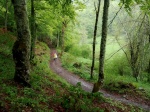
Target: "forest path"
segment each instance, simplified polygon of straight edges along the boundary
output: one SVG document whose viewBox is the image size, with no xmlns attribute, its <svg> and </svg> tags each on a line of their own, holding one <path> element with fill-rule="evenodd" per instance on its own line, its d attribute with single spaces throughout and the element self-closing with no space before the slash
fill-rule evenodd
<svg viewBox="0 0 150 112">
<path fill-rule="evenodd" d="M 53 49 L 51 49 L 51 53 L 50 54 L 51 58 L 50 63 L 50 67 L 52 70 L 54 72 L 63 78 L 68 82 L 73 85 L 76 85 L 79 81 L 81 84 L 82 89 L 88 92 L 91 92 L 93 88 L 93 84 L 82 79 L 78 76 L 68 71 L 61 66 L 61 62 L 60 62 L 59 58 L 55 61 L 54 62 L 52 54 L 57 51 Z M 150 112 L 150 101 L 146 102 L 141 101 L 143 100 L 128 99 L 122 95 L 110 94 L 110 93 L 106 91 L 101 89 L 100 92 L 104 94 L 103 95 L 107 98 L 113 99 L 113 100 L 122 102 L 123 103 L 128 104 L 139 107 L 144 109 L 145 111 Z"/>
</svg>

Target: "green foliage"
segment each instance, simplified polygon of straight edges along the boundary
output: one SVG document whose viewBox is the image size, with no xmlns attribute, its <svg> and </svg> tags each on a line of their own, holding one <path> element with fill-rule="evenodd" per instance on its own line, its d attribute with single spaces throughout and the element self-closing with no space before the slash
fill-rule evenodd
<svg viewBox="0 0 150 112">
<path fill-rule="evenodd" d="M 73 3 L 68 2 L 68 0 L 54 0 L 50 1 L 35 1 L 35 9 L 36 15 L 37 31 L 38 29 L 37 35 L 41 37 L 43 35 L 52 39 L 56 38 L 55 34 L 58 34 L 56 33 L 61 32 L 62 25 L 65 20 L 67 23 L 72 22 L 74 23 L 76 14 L 75 10 L 77 10 L 76 7 L 78 7 L 78 9 L 82 9 L 82 3 L 78 1 L 72 4 Z"/>
<path fill-rule="evenodd" d="M 76 59 L 76 57 L 67 53 L 64 53 L 62 57 L 61 56 L 63 65 L 64 66 L 68 67 L 73 66 L 74 63 Z M 65 63 L 68 62 L 67 64 Z"/>
<path fill-rule="evenodd" d="M 8 30 L 12 31 L 16 31 L 14 30 L 16 29 L 15 24 L 13 12 L 13 7 L 11 5 L 11 0 L 8 0 L 7 3 L 8 8 L 7 13 L 7 18 L 8 16 L 7 21 L 7 26 Z M 5 23 L 4 24 L 5 20 L 6 6 L 6 0 L 1 0 L 0 5 L 0 27 L 4 27 Z"/>
<path fill-rule="evenodd" d="M 85 92 L 81 90 L 80 84 L 76 87 L 69 87 L 70 85 L 65 81 L 61 78 L 57 76 L 49 70 L 49 50 L 47 46 L 43 43 L 39 43 L 36 47 L 36 56 L 32 64 L 32 69 L 31 78 L 30 82 L 33 88 L 23 88 L 19 86 L 13 82 L 14 68 L 14 63 L 12 58 L 11 49 L 16 38 L 9 34 L 0 34 L 0 72 L 0 106 L 5 107 L 7 104 L 10 108 L 10 111 L 29 111 L 27 110 L 36 111 L 54 111 L 49 109 L 49 105 L 53 105 L 49 101 L 55 102 L 55 101 L 69 111 L 104 111 L 99 109 L 92 104 L 94 100 L 98 99 L 99 102 L 104 101 L 100 93 L 91 94 Z M 93 30 L 92 32 L 94 21 L 94 16 L 93 5 L 90 1 L 90 8 L 88 8 L 88 11 L 84 11 L 78 19 L 82 23 L 80 27 L 75 28 L 73 27 L 75 20 L 76 13 L 75 10 L 80 10 L 84 8 L 83 4 L 77 0 L 74 1 L 77 3 L 73 4 L 70 0 L 55 0 L 41 1 L 37 0 L 39 1 L 35 1 L 35 6 L 37 30 L 37 36 L 41 38 L 46 37 L 53 39 L 57 33 L 61 31 L 62 26 L 62 22 L 65 20 L 74 22 L 73 24 L 69 24 L 66 32 L 65 39 L 65 50 L 71 54 L 65 53 L 62 57 L 63 66 L 84 78 L 90 81 L 90 72 L 91 60 L 89 60 L 91 52 L 90 46 L 82 45 L 78 45 L 81 36 L 83 40 L 82 44 L 86 41 L 86 37 L 93 37 Z M 127 61 L 124 56 L 120 55 L 115 55 L 116 57 L 106 62 L 106 69 L 105 88 L 110 87 L 110 82 L 114 81 L 111 89 L 122 93 L 127 91 L 120 89 L 120 85 L 122 85 L 117 82 L 124 80 L 126 86 L 129 82 L 136 87 L 143 87 L 148 94 L 150 91 L 149 84 L 141 81 L 137 83 L 130 75 L 130 69 Z M 129 11 L 132 4 L 136 2 L 136 3 L 140 4 L 141 8 L 144 12 L 149 13 L 149 0 L 125 0 L 125 6 Z M 9 1 L 8 18 L 8 27 L 11 31 L 15 29 L 15 24 L 13 18 L 12 7 Z M 4 13 L 6 10 L 4 6 L 5 2 L 4 0 L 0 0 L 0 26 L 4 27 Z M 94 70 L 94 77 L 93 82 L 96 81 L 98 73 L 98 62 L 96 62 L 96 66 Z M 51 88 L 52 93 L 49 93 L 49 91 L 44 91 Z M 143 77 L 148 74 L 142 73 Z M 111 46 L 106 49 L 111 50 Z M 97 48 L 99 51 L 99 44 Z M 123 71 L 123 77 L 121 75 Z M 69 90 L 66 92 L 62 91 Z M 27 10 L 30 12 L 30 9 Z M 97 34 L 100 35 L 100 33 Z"/>
<path fill-rule="evenodd" d="M 107 61 L 106 60 L 105 69 L 105 74 L 104 89 L 106 87 L 110 88 L 109 87 L 110 82 L 114 82 L 118 83 L 120 81 L 124 81 L 124 83 L 130 83 L 137 88 L 141 87 L 145 89 L 147 95 L 149 96 L 150 89 L 148 88 L 149 84 L 144 81 L 136 82 L 134 78 L 130 76 L 131 72 L 129 71 L 131 71 L 125 56 L 124 56 L 121 54 L 117 54 L 117 58 L 115 57 Z M 79 57 L 74 56 L 68 53 L 64 53 L 64 54 L 61 59 L 62 59 L 62 63 L 65 68 L 71 71 L 77 75 L 78 75 L 86 80 L 91 82 L 95 82 L 97 81 L 98 73 L 98 68 L 99 64 L 96 60 L 94 72 L 94 77 L 91 81 L 90 76 L 90 74 L 91 60 Z M 117 87 L 113 89 L 116 89 L 121 92 L 119 93 L 123 93 L 127 90 L 123 89 L 117 89 Z"/>
<path fill-rule="evenodd" d="M 115 57 L 110 60 L 106 61 L 105 65 L 106 67 L 105 68 L 107 73 L 111 74 L 112 72 L 116 74 L 123 75 L 131 75 L 130 71 L 130 67 L 128 62 L 125 56 L 125 55 L 116 54 L 117 56 L 117 58 Z"/>
<path fill-rule="evenodd" d="M 77 75 L 78 75 L 83 78 L 89 81 L 91 81 L 90 76 L 91 64 L 91 60 L 80 57 L 73 56 L 73 55 L 68 53 L 64 53 L 62 57 L 61 56 L 63 67 L 64 67 L 69 70 L 76 74 Z M 92 83 L 94 81 L 96 81 L 97 77 L 96 69 L 97 69 L 99 68 L 95 68 L 94 71 L 94 76 L 95 76 L 93 80 L 92 79 Z"/>
<path fill-rule="evenodd" d="M 103 112 L 103 110 L 99 109 L 100 108 L 93 106 L 95 105 L 91 105 L 94 100 L 97 100 L 99 102 L 104 102 L 104 98 L 102 97 L 101 93 L 96 93 L 92 94 L 84 91 L 81 89 L 81 86 L 79 82 L 76 87 L 72 86 L 69 90 L 69 98 L 68 95 L 64 95 L 62 101 L 62 105 L 66 110 L 70 111 L 74 111 L 76 112 L 81 111 L 92 112 L 90 111 L 95 112 Z"/>
<path fill-rule="evenodd" d="M 0 49 L 0 53 L 2 53 L 7 56 L 11 55 L 11 49 L 13 46 L 15 39 L 15 37 L 10 35 L 12 34 L 10 33 L 6 34 L 0 34 L 0 45 L 1 45 Z"/>
<path fill-rule="evenodd" d="M 82 52 L 81 47 L 82 46 L 76 45 L 72 47 L 69 52 L 75 56 L 79 56 L 77 57 L 81 56 Z"/>
<path fill-rule="evenodd" d="M 71 24 L 68 24 L 66 29 L 65 32 L 65 38 L 64 36 L 65 40 L 65 44 L 64 42 L 65 46 L 65 51 L 67 51 L 68 52 L 72 47 L 73 49 L 73 46 L 77 44 L 78 42 L 79 44 L 80 39 L 80 35 L 78 33 L 77 28 L 74 28 L 74 24 L 70 23 Z"/>
<path fill-rule="evenodd" d="M 90 50 L 89 46 L 83 45 L 77 45 L 73 46 L 71 49 L 70 47 L 69 53 L 70 53 L 75 56 L 80 57 L 89 58 L 91 53 L 91 48 Z"/>
<path fill-rule="evenodd" d="M 37 35 L 41 37 L 41 36 L 45 35 L 46 36 L 52 37 L 52 36 L 54 32 L 57 28 L 60 23 L 61 25 L 61 18 L 59 19 L 58 20 L 59 16 L 59 15 L 54 14 L 58 12 L 54 11 L 54 7 L 49 4 L 48 3 L 44 1 L 39 1 L 41 2 L 37 1 L 35 7 L 36 5 L 35 9 L 36 17 L 36 22 L 38 26 L 37 27 L 37 31 L 38 29 Z"/>
<path fill-rule="evenodd" d="M 124 8 L 126 8 L 129 12 L 131 9 L 131 5 L 133 5 L 134 1 L 132 0 L 120 0 L 120 4 L 121 2 L 124 6 Z"/>
<path fill-rule="evenodd" d="M 42 109 L 40 106 L 42 106 L 38 103 L 43 102 L 47 102 L 47 98 L 46 98 L 41 90 L 41 86 L 40 88 L 39 85 L 36 85 L 36 87 L 33 83 L 33 88 L 26 88 L 18 87 L 18 85 L 13 81 L 14 73 L 14 63 L 12 57 L 11 51 L 14 39 L 15 38 L 11 35 L 9 34 L 0 35 L 3 37 L 1 38 L 0 39 L 0 46 L 6 49 L 1 50 L 0 55 L 1 58 L 0 63 L 2 65 L 4 65 L 0 67 L 0 74 L 1 72 L 0 79 L 0 85 L 1 83 L 0 90 L 0 97 L 1 103 L 0 101 L 1 106 L 5 108 L 6 105 L 9 105 L 10 109 L 10 111 L 22 111 L 27 109 L 27 108 L 32 110 L 34 111 L 38 110 L 38 111 Z M 35 80 L 35 83 L 38 84 L 40 83 L 41 84 L 39 80 Z M 5 41 L 6 41 L 4 45 L 8 47 L 3 47 L 3 44 L 1 44 Z M 35 90 L 38 88 L 39 88 L 39 91 Z M 36 75 L 37 77 L 39 76 L 37 75 Z M 48 108 L 44 109 L 47 110 L 47 109 Z M 5 52 L 8 51 L 10 52 Z M 31 81 L 32 83 L 32 78 Z M 7 42 L 6 40 L 7 38 Z M 48 67 L 49 69 L 49 66 Z"/>
<path fill-rule="evenodd" d="M 38 102 L 37 100 L 33 100 L 32 98 L 24 97 L 19 97 L 17 98 L 11 102 L 11 107 L 12 105 L 11 111 L 17 111 L 15 110 L 22 111 L 22 108 L 31 108 L 31 110 L 36 111 L 38 110 L 38 105 L 39 107 Z"/>
<path fill-rule="evenodd" d="M 0 55 L 0 64 L 3 66 L 0 66 L 0 91 L 0 108 L 3 108 L 8 110 L 9 111 L 24 111 L 28 110 L 35 111 L 48 111 L 51 109 L 48 109 L 48 103 L 49 97 L 45 94 L 44 87 L 52 87 L 52 91 L 54 88 L 58 88 L 58 86 L 53 86 L 51 85 L 56 85 L 47 78 L 49 77 L 50 79 L 50 74 L 52 78 L 53 77 L 55 76 L 55 79 L 64 83 L 65 87 L 68 85 L 65 81 L 63 81 L 60 77 L 56 76 L 50 72 L 49 67 L 49 52 L 50 52 L 48 48 L 45 44 L 41 43 L 37 46 L 39 54 L 36 56 L 35 61 L 38 66 L 32 66 L 31 80 L 30 81 L 32 88 L 24 88 L 19 85 L 13 81 L 14 73 L 14 63 L 13 61 L 11 52 L 5 52 L 7 51 L 11 51 L 14 37 L 12 39 L 13 36 L 9 34 L 10 35 L 6 34 L 7 35 L 2 35 L 1 34 L 2 38 L 0 38 L 0 46 L 3 47 L 3 44 L 4 40 L 6 41 L 5 46 L 6 44 L 5 50 L 1 50 Z M 6 105 L 10 107 L 8 109 L 6 106 Z M 6 38 L 7 40 L 7 41 L 5 40 Z M 42 104 L 44 103 L 45 105 Z"/>
<path fill-rule="evenodd" d="M 1 64 L 0 69 L 0 75 L 1 73 L 0 77 L 0 81 L 1 83 L 5 80 L 3 79 L 7 79 L 9 80 L 13 78 L 13 75 L 15 71 L 14 70 L 15 66 L 13 60 L 11 52 L 11 49 L 13 45 L 14 41 L 14 37 L 10 36 L 10 34 L 0 34 L 0 66 Z"/>
<path fill-rule="evenodd" d="M 109 82 L 109 84 L 105 86 L 105 88 L 111 90 L 109 91 L 113 91 L 123 94 L 128 93 L 135 92 L 137 88 L 131 83 L 119 82 Z"/>
<path fill-rule="evenodd" d="M 83 58 L 87 58 L 91 57 L 90 54 L 91 54 L 91 50 L 89 46 L 83 45 L 81 51 L 82 49 L 82 54 Z"/>
<path fill-rule="evenodd" d="M 2 91 L 6 93 L 9 97 L 9 99 L 17 97 L 17 88 L 15 87 L 7 86 L 6 84 L 2 84 Z"/>
<path fill-rule="evenodd" d="M 141 10 L 142 10 L 147 13 L 149 13 L 150 6 L 149 8 L 150 4 L 150 1 L 148 0 L 120 0 L 120 4 L 123 4 L 125 9 L 127 9 L 127 11 L 131 11 L 132 10 L 132 6 L 136 4 L 140 6 Z"/>
<path fill-rule="evenodd" d="M 74 46 L 71 44 L 66 46 L 65 45 L 65 50 L 63 51 L 67 52 Z"/>
</svg>

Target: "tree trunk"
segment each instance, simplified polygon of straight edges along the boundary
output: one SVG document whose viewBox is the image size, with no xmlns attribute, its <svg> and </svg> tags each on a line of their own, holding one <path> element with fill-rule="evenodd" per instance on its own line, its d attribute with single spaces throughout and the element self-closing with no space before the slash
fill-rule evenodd
<svg viewBox="0 0 150 112">
<path fill-rule="evenodd" d="M 131 60 L 131 64 L 132 74 L 133 76 L 136 80 L 138 83 L 138 78 L 140 71 L 140 67 L 138 66 L 141 66 L 137 63 L 140 63 L 138 61 L 140 49 L 140 45 L 139 41 L 137 45 L 133 45 L 136 44 L 134 42 L 130 42 L 130 52 Z"/>
<path fill-rule="evenodd" d="M 16 42 L 15 42 L 12 50 L 13 54 L 13 58 L 15 63 L 15 73 L 14 80 L 19 83 L 21 83 L 25 86 L 31 87 L 30 86 L 29 82 L 30 66 L 30 50 L 31 38 L 30 34 L 28 18 L 26 6 L 26 1 L 24 0 L 12 0 L 12 1 L 14 8 L 14 12 L 17 28 L 17 38 Z"/>
<path fill-rule="evenodd" d="M 8 14 L 7 16 L 8 8 L 8 0 L 6 0 L 6 2 L 5 9 L 6 7 L 5 16 L 5 26 L 4 31 L 7 32 L 7 18 Z"/>
<path fill-rule="evenodd" d="M 36 37 L 36 33 L 35 20 L 35 15 L 34 4 L 34 0 L 31 0 L 31 37 L 32 35 L 31 42 L 31 49 L 30 60 L 32 60 L 34 58 L 35 54 L 35 49 Z"/>
<path fill-rule="evenodd" d="M 57 48 L 59 48 L 60 40 L 59 32 L 57 32 Z"/>
<path fill-rule="evenodd" d="M 101 0 L 98 0 L 98 6 L 97 4 L 98 10 L 95 5 L 96 15 L 95 25 L 94 32 L 93 43 L 93 47 L 92 60 L 91 73 L 91 79 L 93 79 L 93 71 L 95 63 L 95 46 L 96 40 L 97 30 L 97 26 L 99 17 L 100 5 Z"/>
<path fill-rule="evenodd" d="M 109 4 L 109 0 L 104 0 L 103 16 L 103 18 L 102 22 L 103 20 L 102 27 L 102 35 L 100 49 L 99 65 L 99 76 L 98 81 L 95 85 L 94 83 L 93 92 L 98 92 L 100 88 L 100 87 L 103 83 L 104 77 L 104 65 L 105 53 L 106 45 L 107 33 L 107 29 L 108 15 Z"/>
<path fill-rule="evenodd" d="M 150 84 L 150 59 L 149 59 L 148 72 L 148 81 Z M 149 35 L 149 48 L 150 46 L 150 33 Z"/>
<path fill-rule="evenodd" d="M 64 51 L 64 42 L 65 30 L 67 26 L 67 22 L 65 20 L 62 24 L 62 28 L 61 37 L 61 57 Z"/>
<path fill-rule="evenodd" d="M 148 81 L 150 84 L 150 61 L 149 59 L 148 71 Z"/>
</svg>

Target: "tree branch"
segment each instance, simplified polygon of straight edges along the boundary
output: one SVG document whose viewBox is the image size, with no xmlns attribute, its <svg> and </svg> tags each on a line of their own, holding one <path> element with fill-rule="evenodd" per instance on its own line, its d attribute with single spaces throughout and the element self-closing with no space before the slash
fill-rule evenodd
<svg viewBox="0 0 150 112">
<path fill-rule="evenodd" d="M 113 18 L 110 22 L 110 25 L 109 23 L 108 27 L 112 24 L 114 20 L 117 16 L 118 14 L 121 10 L 123 6 L 123 3 L 122 5 Z"/>
<path fill-rule="evenodd" d="M 129 44 L 127 44 L 125 45 L 112 54 L 110 57 L 105 60 L 106 61 L 107 61 L 111 58 L 118 52 L 123 49 L 123 47 L 127 46 Z"/>
</svg>

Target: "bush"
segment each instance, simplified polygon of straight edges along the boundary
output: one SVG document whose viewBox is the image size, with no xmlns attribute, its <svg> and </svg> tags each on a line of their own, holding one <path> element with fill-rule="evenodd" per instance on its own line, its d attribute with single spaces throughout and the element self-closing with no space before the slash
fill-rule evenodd
<svg viewBox="0 0 150 112">
<path fill-rule="evenodd" d="M 112 60 L 109 60 L 107 61 L 105 67 L 106 65 L 106 70 L 108 73 L 112 73 L 112 72 L 116 74 L 118 74 L 122 76 L 122 75 L 126 75 L 126 74 L 130 75 L 130 68 L 127 60 L 125 56 L 123 55 L 117 55 L 117 59 L 115 56 Z"/>
<path fill-rule="evenodd" d="M 63 51 L 68 52 L 69 52 L 69 50 L 74 46 L 71 44 L 66 46 L 65 45 L 65 50 Z"/>
<path fill-rule="evenodd" d="M 74 57 L 74 56 L 67 53 L 64 53 L 62 57 L 60 58 L 62 58 L 62 62 L 63 66 L 65 66 L 67 68 L 71 67 L 71 65 L 72 67 L 75 61 L 76 61 L 76 57 Z"/>
<path fill-rule="evenodd" d="M 103 110 L 97 107 L 92 104 L 94 101 L 95 100 L 100 101 L 98 102 L 103 102 L 105 101 L 104 98 L 101 93 L 94 93 L 94 94 L 83 91 L 81 87 L 81 83 L 77 83 L 77 85 L 75 86 L 71 86 L 69 90 L 69 96 L 68 94 L 64 95 L 62 100 L 61 105 L 68 111 L 72 111 L 77 112 L 81 111 L 82 112 L 103 112 Z"/>
<path fill-rule="evenodd" d="M 70 53 L 75 56 L 87 58 L 89 58 L 91 53 L 91 48 L 90 50 L 89 46 L 85 45 L 78 45 L 80 46 L 75 45 L 73 47 L 72 45 L 69 49 L 69 53 Z"/>
<path fill-rule="evenodd" d="M 91 50 L 89 46 L 83 45 L 81 51 L 82 49 L 82 56 L 85 58 L 89 58 L 92 51 Z"/>
</svg>

